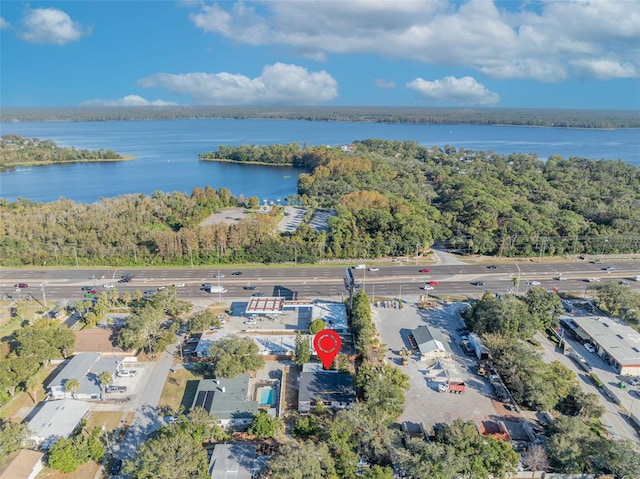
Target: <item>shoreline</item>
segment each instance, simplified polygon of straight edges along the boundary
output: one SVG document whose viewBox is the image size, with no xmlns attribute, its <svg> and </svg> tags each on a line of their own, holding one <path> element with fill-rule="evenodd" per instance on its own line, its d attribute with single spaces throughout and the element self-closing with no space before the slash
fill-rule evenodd
<svg viewBox="0 0 640 479">
<path fill-rule="evenodd" d="M 136 160 L 136 157 L 132 155 L 124 155 L 120 158 L 92 159 L 83 159 L 63 161 L 30 162 L 16 163 L 8 165 L 0 165 L 0 173 L 16 168 L 23 167 L 31 167 L 44 166 L 59 165 L 79 163 L 105 163 Z"/>
</svg>

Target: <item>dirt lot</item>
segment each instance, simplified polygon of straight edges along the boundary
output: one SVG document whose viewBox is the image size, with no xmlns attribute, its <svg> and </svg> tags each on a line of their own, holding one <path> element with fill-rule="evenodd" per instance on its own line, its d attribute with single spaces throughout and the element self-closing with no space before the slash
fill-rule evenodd
<svg viewBox="0 0 640 479">
<path fill-rule="evenodd" d="M 220 210 L 206 218 L 201 224 L 201 226 L 205 226 L 222 223 L 234 224 L 243 219 L 251 213 L 245 208 L 240 208 L 234 207 L 232 208 L 227 208 Z"/>
</svg>

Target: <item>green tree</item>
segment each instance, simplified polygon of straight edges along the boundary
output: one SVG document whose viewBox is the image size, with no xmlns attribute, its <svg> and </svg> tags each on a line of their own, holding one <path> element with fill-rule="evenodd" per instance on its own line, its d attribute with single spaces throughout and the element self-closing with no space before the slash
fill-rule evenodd
<svg viewBox="0 0 640 479">
<path fill-rule="evenodd" d="M 307 336 L 303 336 L 299 330 L 296 334 L 295 345 L 295 363 L 300 366 L 304 364 L 309 362 L 310 358 L 310 350 L 309 341 Z"/>
<path fill-rule="evenodd" d="M 213 372 L 216 377 L 223 377 L 230 378 L 242 373 L 249 371 L 256 371 L 264 366 L 264 359 L 259 353 L 258 347 L 252 339 L 248 338 L 241 338 L 235 335 L 231 335 L 213 343 L 210 347 L 209 352 L 209 357 L 213 366 Z"/>
<path fill-rule="evenodd" d="M 188 319 L 186 329 L 192 333 L 201 333 L 212 328 L 219 328 L 221 325 L 221 321 L 217 317 L 213 310 L 209 309 L 206 309 L 195 313 Z"/>
<path fill-rule="evenodd" d="M 164 426 L 159 431 L 157 435 L 149 439 L 139 447 L 137 456 L 132 460 L 126 462 L 123 471 L 133 479 L 173 479 L 177 478 L 194 479 L 206 479 L 210 477 L 207 473 L 208 464 L 206 451 L 202 446 L 200 438 L 192 436 L 189 431 L 178 427 Z"/>
<path fill-rule="evenodd" d="M 375 465 L 373 465 L 363 471 L 361 478 L 365 479 L 393 479 L 393 469 L 390 467 Z"/>
<path fill-rule="evenodd" d="M 74 399 L 75 397 L 75 393 L 78 389 L 80 387 L 80 383 L 78 379 L 74 378 L 70 378 L 65 380 L 64 385 L 65 392 L 71 394 Z"/>
<path fill-rule="evenodd" d="M 74 332 L 62 325 L 57 321 L 43 318 L 37 320 L 32 324 L 17 331 L 15 339 L 17 344 L 17 354 L 22 357 L 31 356 L 37 359 L 43 365 L 49 364 L 50 360 L 62 357 L 64 353 L 71 350 L 75 342 L 75 337 Z"/>
<path fill-rule="evenodd" d="M 335 470 L 334 462 L 327 447 L 324 443 L 303 442 L 291 441 L 279 448 L 276 454 L 268 460 L 265 470 L 269 472 L 272 479 L 338 479 Z"/>
<path fill-rule="evenodd" d="M 195 407 L 189 412 L 188 417 L 184 416 L 180 416 L 176 422 L 177 426 L 183 429 L 195 438 L 197 438 L 202 442 L 208 442 L 221 441 L 226 439 L 228 435 L 218 423 L 216 416 L 211 414 L 201 407 Z"/>
<path fill-rule="evenodd" d="M 409 377 L 398 368 L 390 364 L 378 365 L 373 365 L 369 363 L 363 363 L 358 370 L 355 379 L 355 384 L 364 391 L 364 397 L 368 409 L 374 413 L 382 420 L 393 421 L 404 411 L 404 392 L 410 388 L 409 381 Z"/>
<path fill-rule="evenodd" d="M 248 433 L 254 435 L 259 439 L 275 438 L 279 434 L 283 427 L 282 421 L 270 415 L 265 410 L 260 410 L 254 417 L 251 425 L 248 430 Z"/>
<path fill-rule="evenodd" d="M 38 400 L 37 399 L 37 393 L 38 389 L 42 386 L 42 382 L 40 381 L 39 377 L 34 375 L 35 376 L 30 376 L 26 379 L 25 384 L 25 388 L 33 400 L 34 404 L 37 404 Z"/>
<path fill-rule="evenodd" d="M 554 293 L 545 291 L 543 288 L 535 287 L 528 290 L 523 299 L 534 321 L 537 330 L 544 330 L 557 324 L 560 316 L 563 311 L 562 303 L 558 295 Z"/>
<path fill-rule="evenodd" d="M 325 329 L 326 327 L 325 321 L 319 318 L 315 319 L 310 323 L 309 328 L 309 334 L 314 335 L 321 331 Z"/>
<path fill-rule="evenodd" d="M 83 454 L 78 449 L 76 443 L 71 438 L 61 438 L 50 448 L 48 456 L 48 465 L 52 468 L 67 473 L 74 472 L 78 466 L 85 462 L 81 456 Z"/>
<path fill-rule="evenodd" d="M 300 438 L 305 439 L 318 435 L 322 430 L 319 423 L 317 417 L 310 415 L 306 415 L 308 416 L 303 416 L 296 419 L 294 424 L 293 431 L 293 435 Z"/>
<path fill-rule="evenodd" d="M 583 421 L 581 418 L 575 417 L 561 416 L 555 420 L 550 430 L 550 436 L 546 443 L 547 451 L 551 465 L 558 471 L 569 473 L 578 473 L 588 470 L 591 459 L 596 449 L 596 436 Z"/>
<path fill-rule="evenodd" d="M 0 418 L 0 465 L 6 461 L 6 457 L 13 452 L 21 448 L 23 443 L 27 436 L 27 428 L 26 424 L 10 422 Z"/>
<path fill-rule="evenodd" d="M 103 371 L 99 374 L 98 378 L 102 387 L 103 397 L 104 400 L 104 395 L 106 392 L 106 387 L 112 382 L 113 378 L 110 372 L 108 371 Z"/>
</svg>

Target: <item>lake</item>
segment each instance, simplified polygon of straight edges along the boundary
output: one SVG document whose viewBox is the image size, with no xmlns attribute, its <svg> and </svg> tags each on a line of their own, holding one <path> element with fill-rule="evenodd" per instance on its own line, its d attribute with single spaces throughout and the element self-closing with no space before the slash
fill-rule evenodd
<svg viewBox="0 0 640 479">
<path fill-rule="evenodd" d="M 59 146 L 73 146 L 79 149 L 111 149 L 123 155 L 132 155 L 137 158 L 131 161 L 23 167 L 0 174 L 0 197 L 13 201 L 20 197 L 40 202 L 54 201 L 62 197 L 81 202 L 91 203 L 103 198 L 130 193 L 152 193 L 157 190 L 191 192 L 193 188 L 209 185 L 215 189 L 226 187 L 235 195 L 253 196 L 274 201 L 296 193 L 297 176 L 303 171 L 297 168 L 209 162 L 198 161 L 198 153 L 215 150 L 221 145 L 296 143 L 314 145 L 341 145 L 364 139 L 413 140 L 425 146 L 444 146 L 501 153 L 533 153 L 543 160 L 554 154 L 568 158 L 573 156 L 600 159 L 620 159 L 640 167 L 640 135 L 638 130 L 605 130 L 515 127 L 507 126 L 388 124 L 348 122 L 319 122 L 295 120 L 258 120 L 208 119 L 204 120 L 163 120 L 96 122 L 32 122 L 0 123 L 1 133 L 54 140 Z"/>
</svg>

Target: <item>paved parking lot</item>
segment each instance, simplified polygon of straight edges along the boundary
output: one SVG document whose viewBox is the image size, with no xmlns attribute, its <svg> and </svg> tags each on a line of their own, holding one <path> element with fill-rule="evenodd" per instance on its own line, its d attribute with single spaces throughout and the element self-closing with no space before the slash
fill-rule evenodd
<svg viewBox="0 0 640 479">
<path fill-rule="evenodd" d="M 373 308 L 373 318 L 383 341 L 387 346 L 387 359 L 390 363 L 398 365 L 410 378 L 411 389 L 405 394 L 406 402 L 405 411 L 399 420 L 417 424 L 422 423 L 428 428 L 439 423 L 449 423 L 458 418 L 475 421 L 503 419 L 515 414 L 506 410 L 502 404 L 492 399 L 492 389 L 488 381 L 476 374 L 477 364 L 473 357 L 466 356 L 459 346 L 460 339 L 456 330 L 464 325 L 459 315 L 459 311 L 466 306 L 460 302 L 443 308 L 426 311 L 417 309 L 415 302 L 407 302 L 402 310 L 391 308 Z M 454 394 L 437 391 L 438 381 L 442 382 L 445 377 L 442 368 L 429 362 L 420 361 L 416 355 L 412 356 L 407 366 L 402 366 L 398 351 L 403 348 L 410 348 L 407 338 L 410 331 L 422 324 L 427 324 L 433 328 L 441 330 L 447 342 L 446 346 L 453 354 L 451 358 L 441 361 L 442 365 L 449 370 L 452 378 L 456 376 L 465 382 L 467 389 L 464 394 Z"/>
</svg>

